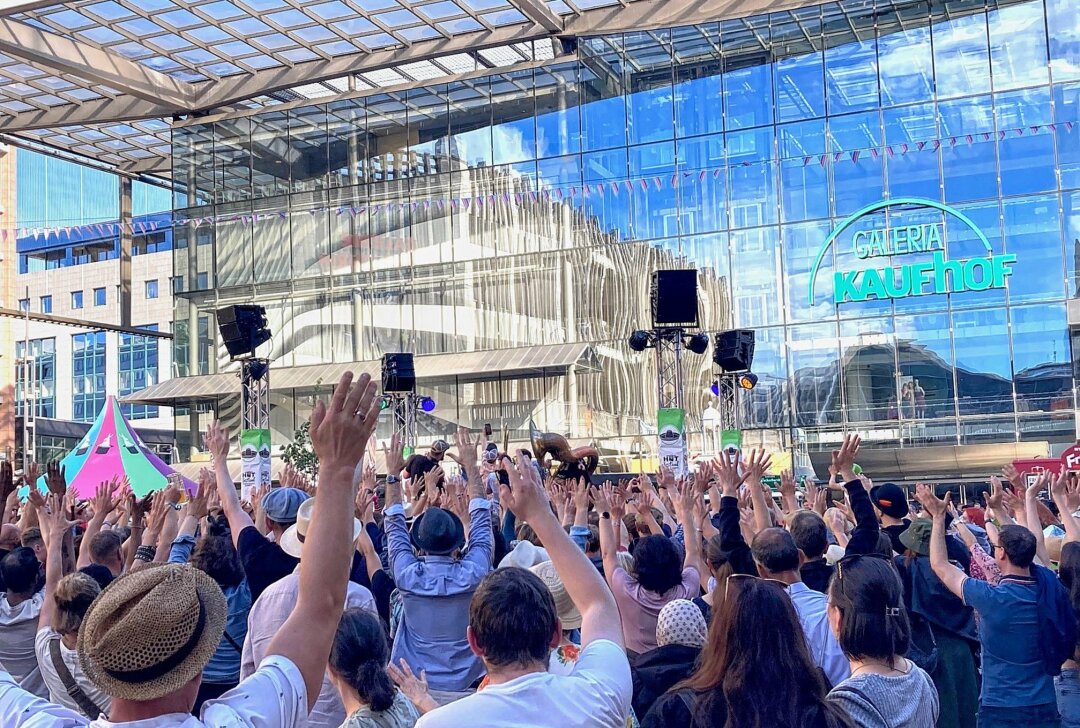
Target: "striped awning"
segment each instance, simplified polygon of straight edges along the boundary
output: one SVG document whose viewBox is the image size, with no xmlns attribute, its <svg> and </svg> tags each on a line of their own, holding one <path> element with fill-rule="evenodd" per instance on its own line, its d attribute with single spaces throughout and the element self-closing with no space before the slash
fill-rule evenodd
<svg viewBox="0 0 1080 728">
<path fill-rule="evenodd" d="M 488 382 L 503 379 L 521 379 L 564 375 L 572 368 L 578 371 L 598 370 L 598 363 L 589 343 L 574 343 L 416 356 L 414 361 L 417 381 L 426 386 Z M 215 401 L 223 397 L 240 394 L 239 368 L 224 373 L 171 379 L 123 397 L 123 403 L 179 406 L 200 401 Z M 277 368 L 271 368 L 270 385 L 272 391 L 317 389 L 332 386 L 347 369 L 358 375 L 365 372 L 376 378 L 380 375 L 381 360 L 362 361 Z"/>
</svg>

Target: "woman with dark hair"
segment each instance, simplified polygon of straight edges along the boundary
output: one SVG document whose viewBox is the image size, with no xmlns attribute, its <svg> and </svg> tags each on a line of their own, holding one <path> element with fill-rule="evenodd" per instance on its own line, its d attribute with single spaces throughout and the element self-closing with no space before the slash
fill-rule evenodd
<svg viewBox="0 0 1080 728">
<path fill-rule="evenodd" d="M 216 651 L 204 669 L 197 699 L 192 712 L 198 715 L 204 702 L 220 696 L 237 685 L 240 680 L 242 650 L 247 631 L 248 614 L 252 604 L 252 597 L 242 564 L 234 544 L 227 518 L 220 514 L 208 515 L 208 499 L 213 481 L 204 478 L 197 495 L 191 498 L 170 552 L 169 563 L 189 563 L 214 579 L 225 595 L 228 605 L 228 614 L 225 631 Z M 196 542 L 195 536 L 201 521 L 204 529 Z"/>
<path fill-rule="evenodd" d="M 343 613 L 332 645 L 328 663 L 330 678 L 340 695 L 348 716 L 340 728 L 411 728 L 419 718 L 419 713 L 403 692 L 395 687 L 386 669 L 389 658 L 389 651 L 383 627 L 378 617 L 365 610 L 349 609 Z"/>
<path fill-rule="evenodd" d="M 888 558 L 869 554 L 848 556 L 840 560 L 828 591 L 830 626 L 850 664 L 851 676 L 834 687 L 828 696 L 829 702 L 841 707 L 862 728 L 920 728 L 936 725 L 939 709 L 938 692 L 926 672 L 904 657 L 910 646 L 910 626 L 903 600 L 903 586 L 896 570 Z"/>
<path fill-rule="evenodd" d="M 621 492 L 606 484 L 600 490 L 597 502 L 601 515 L 599 527 L 601 550 L 606 578 L 618 604 L 627 652 L 634 654 L 644 653 L 657 647 L 656 632 L 659 612 L 668 603 L 676 599 L 691 599 L 699 594 L 700 578 L 696 565 L 700 557 L 701 547 L 700 532 L 693 523 L 693 518 L 682 514 L 684 523 L 691 525 L 684 535 L 686 548 L 684 557 L 673 540 L 663 535 L 651 535 L 638 539 L 632 555 L 632 565 L 629 572 L 620 566 L 617 555 L 620 549 L 621 534 L 618 524 L 622 518 L 625 505 Z"/>
<path fill-rule="evenodd" d="M 704 562 L 710 573 L 709 577 L 703 582 L 704 595 L 692 598 L 693 603 L 701 610 L 707 624 L 711 622 L 713 612 L 718 608 L 717 597 L 722 601 L 722 591 L 727 579 L 733 572 L 727 553 L 721 547 L 721 539 L 718 533 L 707 540 L 704 547 Z"/>
<path fill-rule="evenodd" d="M 841 709 L 827 701 L 821 672 L 811 658 L 799 620 L 783 583 L 736 573 L 726 580 L 724 600 L 712 622 L 698 668 L 690 678 L 659 698 L 642 721 L 642 728 L 666 728 L 670 726 L 685 726 L 689 728 L 739 728 L 761 726 L 772 728 L 855 728 Z"/>
<path fill-rule="evenodd" d="M 1058 710 L 1061 716 L 1062 728 L 1080 728 L 1080 643 L 1071 659 L 1066 661 L 1062 666 L 1060 674 L 1054 678 L 1057 695 Z M 1080 542 L 1073 541 L 1063 544 L 1061 551 L 1058 573 L 1060 580 L 1068 591 L 1074 613 L 1080 618 Z"/>
</svg>

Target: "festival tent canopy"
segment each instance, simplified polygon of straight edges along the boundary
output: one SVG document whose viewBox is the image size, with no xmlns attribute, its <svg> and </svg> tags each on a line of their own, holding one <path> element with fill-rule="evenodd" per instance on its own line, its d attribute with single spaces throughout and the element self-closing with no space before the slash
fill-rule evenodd
<svg viewBox="0 0 1080 728">
<path fill-rule="evenodd" d="M 93 497 L 100 483 L 127 478 L 133 493 L 139 498 L 167 487 L 167 476 L 175 472 L 144 444 L 138 434 L 122 414 L 119 403 L 110 395 L 90 429 L 76 447 L 61 460 L 60 465 L 64 468 L 68 486 L 74 489 L 79 498 L 86 499 Z M 187 478 L 182 478 L 185 489 L 190 493 L 196 493 L 197 485 Z M 44 477 L 38 478 L 38 489 L 44 493 L 48 493 Z M 23 498 L 29 489 L 24 489 Z"/>
</svg>

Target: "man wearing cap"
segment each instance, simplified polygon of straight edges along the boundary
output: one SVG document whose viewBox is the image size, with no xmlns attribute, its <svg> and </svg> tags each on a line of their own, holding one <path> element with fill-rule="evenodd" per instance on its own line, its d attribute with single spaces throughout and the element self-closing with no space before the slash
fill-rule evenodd
<svg viewBox="0 0 1080 728">
<path fill-rule="evenodd" d="M 352 544 L 353 475 L 380 413 L 373 403 L 376 387 L 365 373 L 353 387 L 351 371 L 344 373 L 329 404 L 318 402 L 311 416 L 311 439 L 321 464 L 319 499 L 313 509 L 307 543 L 312 559 L 301 573 L 296 607 L 272 641 L 258 670 L 234 689 L 203 705 L 199 719 L 190 715 L 199 687 L 203 668 L 217 649 L 225 627 L 228 603 L 213 578 L 189 565 L 171 564 L 134 571 L 113 581 L 95 600 L 84 617 L 77 646 L 80 663 L 86 676 L 113 699 L 109 717 L 91 721 L 90 728 L 198 728 L 202 726 L 241 728 L 301 728 L 320 691 L 331 645 L 344 604 Z M 87 725 L 82 715 L 39 699 L 17 686 L 8 674 L 0 672 L 0 726 L 7 728 L 33 727 L 74 728 Z"/>
<path fill-rule="evenodd" d="M 908 501 L 905 491 L 896 484 L 889 482 L 872 488 L 870 492 L 870 499 L 879 514 L 883 532 L 889 537 L 895 552 L 902 555 L 906 549 L 900 540 L 900 536 L 910 525 Z"/>
<path fill-rule="evenodd" d="M 486 488 L 477 469 L 477 444 L 470 442 L 467 432 L 461 429 L 456 436 L 459 456 L 466 471 L 470 514 L 469 546 L 464 555 L 459 555 L 465 544 L 465 529 L 460 519 L 450 511 L 439 508 L 429 508 L 413 522 L 411 533 L 406 525 L 400 484 L 395 477 L 387 480 L 384 522 L 389 548 L 389 564 L 402 599 L 403 615 L 394 640 L 391 661 L 395 665 L 403 658 L 415 671 L 426 670 L 429 685 L 435 701 L 444 702 L 460 697 L 484 675 L 483 664 L 470 648 L 466 636 L 470 601 L 481 581 L 492 569 L 493 535 L 490 513 L 491 504 L 485 497 Z M 397 441 L 387 452 L 387 468 L 390 473 L 400 472 L 405 466 Z M 421 555 L 414 554 L 414 546 Z"/>
<path fill-rule="evenodd" d="M 303 545 L 308 539 L 315 499 L 307 499 L 298 509 L 296 523 L 282 534 L 280 545 L 285 553 L 297 560 L 299 564 L 292 573 L 268 586 L 251 608 L 248 619 L 248 628 L 242 651 L 241 680 L 253 674 L 265 656 L 277 631 L 284 625 L 297 603 L 300 584 L 299 575 L 304 564 Z M 333 686 L 328 677 L 324 676 L 319 696 L 308 718 L 308 728 L 337 728 L 345 721 L 346 711 L 337 690 Z M 350 581 L 347 588 L 345 609 L 356 608 L 365 609 L 377 615 L 375 600 L 371 591 Z M 359 537 L 362 526 L 358 520 L 353 518 L 353 541 Z"/>
</svg>

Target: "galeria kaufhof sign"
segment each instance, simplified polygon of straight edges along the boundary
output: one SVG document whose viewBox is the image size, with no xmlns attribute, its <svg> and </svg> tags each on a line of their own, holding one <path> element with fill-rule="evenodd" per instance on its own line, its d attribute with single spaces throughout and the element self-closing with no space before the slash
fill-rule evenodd
<svg viewBox="0 0 1080 728">
<path fill-rule="evenodd" d="M 842 246 L 837 251 L 837 269 L 833 274 L 833 301 L 835 305 L 877 299 L 896 299 L 925 295 L 979 291 L 1003 287 L 1017 258 L 1011 254 L 997 254 L 982 231 L 961 211 L 936 201 L 920 198 L 896 198 L 875 203 L 861 209 L 842 221 L 826 238 L 810 271 L 807 303 L 814 305 L 818 273 L 823 261 L 834 245 Z M 968 229 L 985 255 L 950 259 L 947 227 L 950 223 Z M 906 210 L 937 210 L 943 213 L 943 221 L 890 224 L 886 222 L 885 210 L 896 207 Z M 847 263 L 853 255 L 856 260 L 854 265 Z M 919 258 L 905 263 L 906 256 Z M 872 223 L 858 225 L 862 220 Z"/>
</svg>

